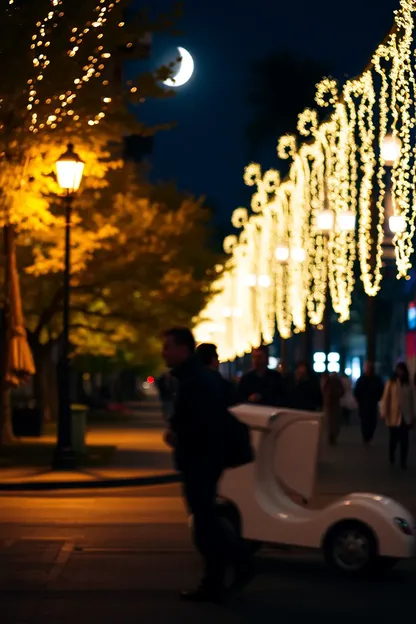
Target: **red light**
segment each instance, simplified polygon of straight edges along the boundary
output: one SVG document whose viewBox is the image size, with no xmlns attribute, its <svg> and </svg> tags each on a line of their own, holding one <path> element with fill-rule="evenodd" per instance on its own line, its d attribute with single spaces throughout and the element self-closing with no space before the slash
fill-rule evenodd
<svg viewBox="0 0 416 624">
<path fill-rule="evenodd" d="M 154 377 L 150 376 L 147 378 L 147 382 L 150 384 L 153 384 L 155 380 Z"/>
</svg>

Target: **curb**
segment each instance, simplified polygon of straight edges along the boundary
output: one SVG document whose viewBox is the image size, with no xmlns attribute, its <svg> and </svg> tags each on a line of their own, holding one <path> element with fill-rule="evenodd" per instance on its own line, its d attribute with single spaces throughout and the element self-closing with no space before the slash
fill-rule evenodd
<svg viewBox="0 0 416 624">
<path fill-rule="evenodd" d="M 175 473 L 167 473 L 167 474 L 115 479 L 103 479 L 95 481 L 70 481 L 48 482 L 33 482 L 29 481 L 23 482 L 0 482 L 0 492 L 7 491 L 15 492 L 20 491 L 43 491 L 66 490 L 119 488 L 128 487 L 140 487 L 178 483 L 181 481 L 180 475 Z"/>
</svg>

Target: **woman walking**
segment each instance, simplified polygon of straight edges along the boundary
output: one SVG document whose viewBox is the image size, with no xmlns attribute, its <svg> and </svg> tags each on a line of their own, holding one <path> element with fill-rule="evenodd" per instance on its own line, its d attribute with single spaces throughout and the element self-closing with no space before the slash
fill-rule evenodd
<svg viewBox="0 0 416 624">
<path fill-rule="evenodd" d="M 400 460 L 402 469 L 407 469 L 407 465 L 409 449 L 409 432 L 416 420 L 416 398 L 414 386 L 411 384 L 408 366 L 403 362 L 397 364 L 394 374 L 390 380 L 386 385 L 381 404 L 381 417 L 385 422 L 389 430 L 389 455 L 390 463 L 394 465 L 396 458 L 396 452 L 398 445 L 400 449 Z"/>
</svg>

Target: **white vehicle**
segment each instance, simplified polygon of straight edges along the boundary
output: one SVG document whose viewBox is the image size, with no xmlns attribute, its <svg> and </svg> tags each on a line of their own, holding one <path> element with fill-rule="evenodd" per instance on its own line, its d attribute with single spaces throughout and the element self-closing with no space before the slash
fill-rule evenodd
<svg viewBox="0 0 416 624">
<path fill-rule="evenodd" d="M 415 523 L 410 513 L 395 501 L 384 496 L 368 493 L 352 493 L 321 509 L 315 510 L 302 505 L 312 496 L 315 480 L 321 434 L 322 414 L 259 406 L 241 405 L 230 410 L 250 427 L 256 456 L 254 463 L 226 471 L 220 483 L 219 492 L 218 511 L 226 525 L 254 545 L 271 544 L 305 548 L 321 549 L 328 564 L 344 574 L 355 575 L 390 566 L 400 559 L 410 558 L 415 552 Z"/>
</svg>

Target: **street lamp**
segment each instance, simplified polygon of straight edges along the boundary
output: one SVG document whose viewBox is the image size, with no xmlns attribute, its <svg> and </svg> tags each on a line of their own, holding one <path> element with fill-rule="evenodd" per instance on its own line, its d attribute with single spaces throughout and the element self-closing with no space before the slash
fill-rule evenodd
<svg viewBox="0 0 416 624">
<path fill-rule="evenodd" d="M 338 231 L 346 233 L 351 233 L 355 232 L 356 222 L 356 217 L 354 212 L 350 210 L 346 210 L 338 214 L 336 220 Z"/>
<path fill-rule="evenodd" d="M 326 234 L 328 235 L 334 230 L 335 220 L 335 215 L 333 211 L 329 209 L 324 209 L 318 213 L 316 226 L 318 231 L 322 234 Z"/>
<path fill-rule="evenodd" d="M 271 278 L 266 274 L 257 275 L 253 274 L 248 274 L 246 278 L 247 286 L 254 288 L 255 286 L 259 286 L 263 288 L 269 288 L 271 285 Z"/>
<path fill-rule="evenodd" d="M 60 383 L 60 405 L 58 427 L 57 444 L 53 461 L 53 467 L 57 469 L 72 469 L 75 465 L 75 458 L 72 446 L 72 430 L 70 396 L 70 350 L 69 329 L 70 321 L 69 317 L 70 307 L 70 261 L 71 241 L 70 237 L 72 204 L 74 193 L 80 188 L 84 167 L 84 161 L 75 153 L 73 144 L 68 144 L 67 150 L 56 163 L 56 173 L 58 183 L 62 190 L 66 191 L 65 202 L 66 209 L 65 214 L 65 253 L 63 311 L 63 336 Z"/>
<path fill-rule="evenodd" d="M 401 141 L 396 135 L 388 134 L 384 138 L 380 146 L 381 152 L 381 157 L 387 167 L 392 167 L 399 161 L 401 153 Z"/>
<path fill-rule="evenodd" d="M 280 245 L 276 247 L 275 252 L 275 257 L 277 261 L 281 264 L 285 264 L 289 259 L 289 248 L 283 245 Z"/>
</svg>

